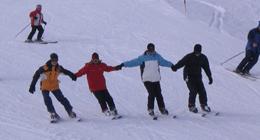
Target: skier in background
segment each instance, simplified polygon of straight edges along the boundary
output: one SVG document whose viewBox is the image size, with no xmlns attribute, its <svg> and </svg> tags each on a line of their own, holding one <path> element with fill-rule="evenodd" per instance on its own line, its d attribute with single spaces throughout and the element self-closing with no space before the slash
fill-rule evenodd
<svg viewBox="0 0 260 140">
<path fill-rule="evenodd" d="M 177 63 L 172 68 L 173 71 L 177 71 L 177 69 L 184 67 L 183 73 L 184 79 L 190 92 L 189 93 L 189 99 L 188 103 L 189 111 L 196 113 L 199 111 L 196 107 L 195 103 L 196 99 L 196 95 L 199 94 L 199 99 L 202 111 L 211 112 L 211 110 L 207 103 L 207 96 L 206 91 L 204 87 L 202 79 L 201 68 L 203 69 L 208 77 L 209 81 L 209 84 L 212 84 L 213 82 L 208 60 L 206 56 L 205 55 L 201 53 L 202 46 L 200 44 L 196 44 L 194 47 L 194 52 L 188 54 Z"/>
<path fill-rule="evenodd" d="M 32 39 L 36 31 L 37 29 L 38 31 L 37 40 L 35 41 L 43 42 L 42 37 L 44 30 L 41 24 L 43 23 L 43 24 L 47 25 L 47 23 L 43 18 L 43 14 L 41 13 L 42 7 L 39 3 L 37 6 L 36 4 L 36 9 L 29 14 L 29 15 L 31 22 L 31 26 L 32 28 L 30 34 L 28 36 L 27 40 L 24 42 L 33 42 Z"/>
<path fill-rule="evenodd" d="M 246 47 L 246 53 L 244 58 L 237 67 L 236 70 L 237 73 L 242 74 L 249 74 L 249 73 L 252 68 L 257 62 L 259 57 L 260 51 L 260 20 L 259 23 L 258 27 L 255 28 L 251 30 L 250 31 L 248 35 L 248 41 Z"/>
<path fill-rule="evenodd" d="M 155 51 L 155 46 L 152 42 L 147 45 L 147 49 L 144 53 L 144 54 L 132 60 L 124 62 L 116 67 L 116 69 L 120 69 L 123 67 L 131 67 L 140 66 L 141 70 L 141 77 L 145 87 L 147 89 L 148 93 L 148 102 L 147 107 L 149 115 L 154 116 L 154 102 L 156 98 L 157 102 L 161 114 L 168 115 L 168 111 L 165 107 L 165 105 L 163 97 L 161 93 L 161 89 L 160 82 L 161 79 L 159 66 L 170 67 L 174 66 L 173 65 L 170 61 L 165 60 L 160 54 Z"/>
<path fill-rule="evenodd" d="M 62 73 L 69 76 L 73 81 L 76 81 L 76 76 L 71 72 L 65 69 L 60 65 L 58 63 L 58 56 L 55 52 L 50 55 L 50 58 L 45 65 L 40 67 L 35 73 L 32 80 L 29 91 L 32 95 L 35 91 L 35 86 L 41 75 L 41 79 L 40 88 L 41 89 L 44 101 L 44 102 L 51 117 L 51 120 L 56 121 L 60 119 L 60 117 L 56 112 L 51 99 L 48 92 L 52 92 L 53 94 L 56 98 L 64 107 L 68 114 L 70 118 L 76 118 L 76 114 L 77 113 L 73 112 L 72 107 L 70 103 L 66 97 L 64 97 L 59 87 L 59 83 L 58 76 Z"/>
<path fill-rule="evenodd" d="M 99 56 L 96 52 L 92 54 L 92 58 L 90 62 L 86 63 L 75 75 L 78 77 L 80 77 L 84 75 L 86 75 L 90 91 L 92 92 L 98 101 L 100 105 L 102 112 L 107 116 L 113 115 L 114 116 L 119 116 L 115 105 L 113 99 L 110 94 L 106 86 L 106 83 L 105 78 L 103 74 L 104 72 L 108 72 L 116 70 L 114 67 L 110 66 L 107 66 L 104 62 L 103 64 L 99 58 Z M 109 110 L 108 108 L 109 106 Z"/>
</svg>

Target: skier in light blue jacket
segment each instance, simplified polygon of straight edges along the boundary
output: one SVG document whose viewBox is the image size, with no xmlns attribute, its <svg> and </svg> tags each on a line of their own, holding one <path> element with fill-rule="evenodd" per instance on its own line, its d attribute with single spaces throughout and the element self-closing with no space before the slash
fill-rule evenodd
<svg viewBox="0 0 260 140">
<path fill-rule="evenodd" d="M 140 66 L 141 72 L 141 77 L 144 84 L 149 94 L 148 97 L 148 102 L 147 106 L 149 115 L 153 116 L 154 114 L 154 101 L 156 98 L 160 112 L 164 115 L 168 115 L 168 111 L 165 107 L 165 105 L 163 97 L 161 93 L 161 89 L 160 82 L 161 78 L 160 74 L 160 70 L 159 66 L 173 68 L 174 64 L 169 61 L 165 60 L 162 56 L 155 51 L 155 46 L 152 42 L 147 45 L 147 49 L 144 53 L 144 54 L 135 59 L 128 61 L 124 62 L 121 64 L 115 67 L 115 69 L 119 70 L 123 67 L 133 67 Z"/>
</svg>

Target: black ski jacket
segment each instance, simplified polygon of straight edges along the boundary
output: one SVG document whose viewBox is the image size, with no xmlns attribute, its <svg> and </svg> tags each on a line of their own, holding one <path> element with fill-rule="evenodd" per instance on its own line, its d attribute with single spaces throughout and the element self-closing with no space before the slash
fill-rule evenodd
<svg viewBox="0 0 260 140">
<path fill-rule="evenodd" d="M 208 59 L 204 54 L 200 53 L 199 54 L 197 53 L 191 52 L 193 53 L 188 54 L 181 59 L 177 64 L 172 67 L 176 70 L 184 66 L 183 75 L 184 80 L 189 79 L 202 79 L 201 68 L 204 70 L 209 79 L 212 78 L 211 75 L 211 71 L 209 65 Z"/>
</svg>

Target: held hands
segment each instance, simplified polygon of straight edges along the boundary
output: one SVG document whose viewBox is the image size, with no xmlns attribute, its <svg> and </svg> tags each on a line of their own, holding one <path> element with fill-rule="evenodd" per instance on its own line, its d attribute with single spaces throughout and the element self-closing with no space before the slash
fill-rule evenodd
<svg viewBox="0 0 260 140">
<path fill-rule="evenodd" d="M 257 47 L 258 46 L 257 43 L 254 42 L 252 45 L 253 47 Z"/>
<path fill-rule="evenodd" d="M 74 73 L 71 77 L 72 80 L 75 81 L 77 80 L 77 78 L 75 74 Z"/>
<path fill-rule="evenodd" d="M 32 94 L 34 94 L 35 90 L 35 86 L 31 85 L 29 89 L 29 92 Z"/>
<path fill-rule="evenodd" d="M 177 70 L 173 64 L 171 67 L 172 71 L 176 72 Z"/>
<path fill-rule="evenodd" d="M 121 64 L 114 67 L 115 70 L 121 70 L 124 65 L 122 62 Z"/>
<path fill-rule="evenodd" d="M 209 83 L 207 84 L 211 85 L 213 82 L 213 81 L 212 77 L 209 77 Z"/>
</svg>

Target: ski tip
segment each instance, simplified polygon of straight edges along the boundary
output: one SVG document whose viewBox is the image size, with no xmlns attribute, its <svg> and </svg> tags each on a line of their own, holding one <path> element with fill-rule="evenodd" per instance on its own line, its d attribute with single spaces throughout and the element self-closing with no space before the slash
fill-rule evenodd
<svg viewBox="0 0 260 140">
<path fill-rule="evenodd" d="M 206 115 L 208 114 L 204 113 L 200 116 L 205 117 L 206 117 Z"/>
<path fill-rule="evenodd" d="M 176 119 L 177 117 L 177 115 L 175 115 L 174 114 L 173 119 Z"/>
<path fill-rule="evenodd" d="M 158 120 L 158 117 L 153 117 L 153 120 Z"/>
</svg>

